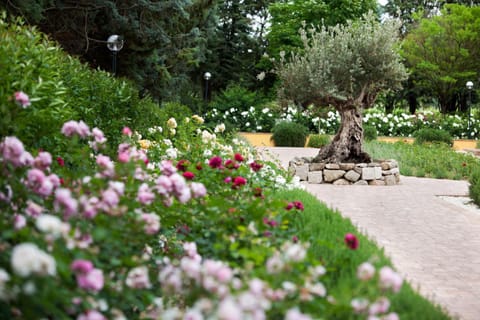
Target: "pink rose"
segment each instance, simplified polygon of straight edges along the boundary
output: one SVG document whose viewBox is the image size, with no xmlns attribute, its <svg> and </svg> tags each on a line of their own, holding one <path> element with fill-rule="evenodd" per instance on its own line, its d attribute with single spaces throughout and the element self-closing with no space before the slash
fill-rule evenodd
<svg viewBox="0 0 480 320">
<path fill-rule="evenodd" d="M 23 108 L 25 108 L 31 105 L 31 103 L 27 94 L 26 94 L 22 91 L 18 91 L 14 93 L 14 97 L 17 104 Z"/>
<path fill-rule="evenodd" d="M 107 318 L 105 317 L 99 312 L 95 310 L 89 310 L 84 313 L 79 315 L 76 320 L 106 320 Z"/>
<path fill-rule="evenodd" d="M 104 284 L 104 279 L 102 270 L 98 269 L 93 269 L 90 271 L 85 273 L 81 273 L 77 274 L 77 284 L 79 287 L 88 291 L 97 292 L 101 290 L 103 288 Z"/>
<path fill-rule="evenodd" d="M 93 270 L 93 264 L 91 261 L 82 259 L 76 259 L 78 260 L 74 260 L 70 266 L 70 269 L 75 272 L 78 273 L 87 273 Z"/>
<path fill-rule="evenodd" d="M 143 183 L 139 188 L 137 195 L 137 201 L 144 205 L 150 205 L 155 199 L 155 194 L 150 190 L 149 186 L 145 183 Z"/>
<path fill-rule="evenodd" d="M 132 132 L 130 128 L 126 126 L 122 129 L 122 134 L 130 137 L 131 135 L 132 137 Z"/>
<path fill-rule="evenodd" d="M 194 182 L 190 184 L 190 186 L 192 193 L 193 198 L 197 198 L 204 197 L 207 193 L 207 191 L 205 187 L 202 183 Z"/>
<path fill-rule="evenodd" d="M 34 159 L 34 163 L 33 163 L 36 168 L 43 170 L 47 169 L 51 164 L 52 162 L 52 157 L 50 153 L 46 152 L 40 152 L 36 158 Z"/>
<path fill-rule="evenodd" d="M 152 214 L 142 214 L 141 218 L 142 220 L 145 224 L 144 229 L 147 234 L 157 234 L 160 229 L 160 219 L 158 215 L 156 214 L 150 213 Z"/>
</svg>

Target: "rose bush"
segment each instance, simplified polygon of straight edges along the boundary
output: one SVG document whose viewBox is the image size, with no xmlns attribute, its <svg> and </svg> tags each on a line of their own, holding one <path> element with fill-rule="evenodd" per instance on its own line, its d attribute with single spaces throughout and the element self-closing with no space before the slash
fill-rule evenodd
<svg viewBox="0 0 480 320">
<path fill-rule="evenodd" d="M 323 281 L 328 278 L 327 268 L 309 251 L 307 239 L 298 239 L 295 221 L 304 209 L 301 202 L 272 197 L 276 188 L 298 188 L 295 181 L 272 163 L 259 160 L 249 146 L 237 139 L 225 140 L 221 124 L 212 132 L 203 128 L 203 118 L 194 116 L 184 119 L 171 119 L 147 133 L 156 140 L 142 140 L 141 134 L 124 127 L 115 160 L 101 153 L 108 142 L 100 128 L 91 128 L 81 121 L 68 121 L 61 127 L 67 154 L 53 156 L 43 149 L 30 151 L 15 136 L 3 137 L 0 143 L 0 229 L 0 317 L 27 319 L 221 319 L 309 319 L 340 308 L 345 312 L 395 319 L 396 314 L 389 311 L 389 292 L 400 290 L 402 279 L 392 270 L 375 272 L 375 266 L 363 271 L 352 291 L 351 304 L 331 296 Z"/>
</svg>

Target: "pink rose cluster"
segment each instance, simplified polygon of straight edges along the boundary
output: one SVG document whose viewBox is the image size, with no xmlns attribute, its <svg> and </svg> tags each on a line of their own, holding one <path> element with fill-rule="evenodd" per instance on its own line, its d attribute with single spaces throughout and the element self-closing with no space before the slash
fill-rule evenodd
<svg viewBox="0 0 480 320">
<path fill-rule="evenodd" d="M 389 312 L 390 302 L 388 298 L 384 297 L 380 297 L 372 302 L 365 298 L 354 298 L 351 302 L 351 306 L 356 314 L 368 314 L 368 319 L 395 320 L 399 319 L 398 315 L 394 312 Z M 380 289 L 385 290 L 391 289 L 394 293 L 398 293 L 402 287 L 403 281 L 402 277 L 391 268 L 387 266 L 383 266 L 378 273 L 378 282 Z M 376 274 L 376 268 L 369 262 L 363 262 L 357 269 L 357 278 L 363 281 L 368 281 L 374 278 Z"/>
<path fill-rule="evenodd" d="M 25 151 L 23 144 L 18 138 L 14 137 L 5 137 L 3 141 L 0 144 L 0 152 L 2 157 L 2 161 L 12 164 L 15 167 L 31 166 L 34 161 L 33 157 L 29 152 Z"/>
<path fill-rule="evenodd" d="M 191 291 L 200 289 L 208 292 L 212 300 L 204 298 L 182 311 L 173 308 L 167 309 L 158 306 L 150 315 L 166 314 L 172 312 L 179 318 L 186 319 L 198 319 L 211 318 L 227 320 L 257 319 L 262 320 L 267 318 L 267 311 L 272 307 L 274 302 L 286 299 L 291 295 L 299 294 L 304 301 L 310 301 L 316 297 L 325 297 L 326 291 L 323 285 L 316 280 L 325 273 L 325 268 L 321 266 L 311 267 L 305 277 L 305 283 L 301 285 L 286 281 L 277 289 L 273 289 L 265 282 L 258 278 L 241 280 L 241 275 L 230 268 L 225 262 L 208 259 L 204 260 L 198 253 L 196 243 L 184 243 L 183 247 L 185 256 L 180 260 L 179 264 L 172 263 L 169 259 L 164 259 L 158 278 L 162 287 L 165 292 L 177 295 L 185 294 Z M 306 320 L 313 319 L 308 315 L 303 313 L 296 307 L 286 311 L 285 319 L 294 320 Z M 297 260 L 298 256 L 302 257 L 302 248 L 289 244 L 285 246 L 290 260 Z"/>
<path fill-rule="evenodd" d="M 403 278 L 389 266 L 385 266 L 380 269 L 379 274 L 379 285 L 381 289 L 390 289 L 395 293 L 399 292 L 403 284 Z M 363 281 L 367 281 L 371 279 L 375 276 L 376 270 L 372 264 L 368 262 L 363 262 L 357 269 L 357 277 Z"/>
<path fill-rule="evenodd" d="M 173 197 L 177 199 L 181 203 L 186 203 L 192 198 L 200 198 L 206 195 L 207 191 L 204 185 L 198 182 L 192 182 L 188 185 L 185 177 L 177 173 L 177 169 L 170 160 L 165 160 L 160 163 L 160 167 L 162 174 L 155 179 L 155 184 L 152 188 L 144 187 L 138 193 L 137 199 L 144 204 L 149 204 L 153 195 L 152 190 L 164 198 L 163 202 L 167 206 L 173 205 Z"/>
<path fill-rule="evenodd" d="M 104 284 L 104 280 L 103 271 L 94 267 L 92 262 L 88 260 L 78 259 L 73 261 L 70 268 L 76 275 L 77 284 L 80 288 L 90 292 L 99 292 L 103 288 Z"/>
<path fill-rule="evenodd" d="M 92 136 L 93 140 L 89 142 L 90 146 L 95 150 L 99 149 L 104 145 L 107 140 L 105 137 L 103 132 L 98 128 L 93 128 L 91 131 L 86 123 L 82 121 L 78 121 L 70 120 L 62 125 L 61 133 L 68 137 L 72 137 L 76 135 L 82 138 L 87 138 Z"/>
</svg>

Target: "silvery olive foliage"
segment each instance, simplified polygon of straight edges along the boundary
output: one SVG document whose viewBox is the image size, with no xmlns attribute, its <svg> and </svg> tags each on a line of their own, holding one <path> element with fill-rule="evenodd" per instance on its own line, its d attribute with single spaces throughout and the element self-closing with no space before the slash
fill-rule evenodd
<svg viewBox="0 0 480 320">
<path fill-rule="evenodd" d="M 303 52 L 292 54 L 288 59 L 283 56 L 276 70 L 282 85 L 280 92 L 281 99 L 304 105 L 313 104 L 320 106 L 332 105 L 339 110 L 353 107 L 368 108 L 372 106 L 380 90 L 398 88 L 407 77 L 407 73 L 398 52 L 399 42 L 398 32 L 399 28 L 399 21 L 391 19 L 381 22 L 371 11 L 358 21 L 350 21 L 343 25 L 303 28 L 300 32 L 304 47 Z"/>
</svg>

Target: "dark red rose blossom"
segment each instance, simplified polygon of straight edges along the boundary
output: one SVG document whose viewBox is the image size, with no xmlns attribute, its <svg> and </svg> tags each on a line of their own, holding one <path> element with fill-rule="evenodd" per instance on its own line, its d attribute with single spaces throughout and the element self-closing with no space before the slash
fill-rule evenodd
<svg viewBox="0 0 480 320">
<path fill-rule="evenodd" d="M 344 239 L 345 243 L 350 249 L 355 250 L 358 248 L 359 244 L 359 242 L 357 238 L 354 234 L 348 233 L 347 232 Z"/>
<path fill-rule="evenodd" d="M 209 166 L 213 168 L 221 168 L 222 164 L 222 158 L 218 156 L 213 156 L 209 161 Z"/>
<path fill-rule="evenodd" d="M 192 180 L 195 176 L 194 173 L 190 172 L 191 171 L 187 171 L 183 173 L 183 177 L 188 180 Z"/>
<path fill-rule="evenodd" d="M 296 209 L 303 211 L 304 209 L 303 203 L 299 201 L 294 201 L 293 204 Z"/>
<path fill-rule="evenodd" d="M 56 158 L 58 164 L 62 167 L 66 164 L 65 163 L 63 159 L 64 158 L 58 157 L 57 156 L 57 160 Z"/>
<path fill-rule="evenodd" d="M 245 185 L 247 181 L 246 179 L 240 176 L 238 176 L 233 179 L 233 183 L 232 188 L 235 188 Z"/>
<path fill-rule="evenodd" d="M 251 169 L 255 172 L 258 172 L 263 166 L 263 164 L 256 162 L 252 162 L 250 165 Z"/>
<path fill-rule="evenodd" d="M 176 166 L 176 168 L 180 171 L 185 172 L 190 163 L 188 160 L 184 159 L 183 159 L 179 161 L 178 162 Z"/>
<path fill-rule="evenodd" d="M 234 158 L 236 161 L 240 162 L 244 161 L 244 157 L 240 154 L 239 153 L 235 153 Z"/>
</svg>

